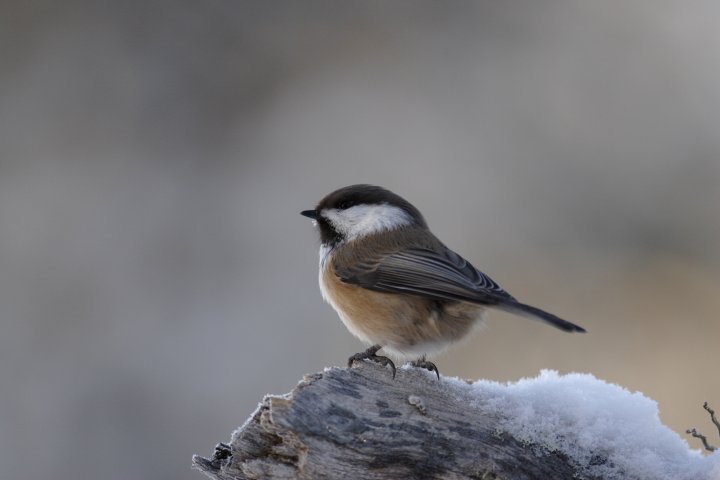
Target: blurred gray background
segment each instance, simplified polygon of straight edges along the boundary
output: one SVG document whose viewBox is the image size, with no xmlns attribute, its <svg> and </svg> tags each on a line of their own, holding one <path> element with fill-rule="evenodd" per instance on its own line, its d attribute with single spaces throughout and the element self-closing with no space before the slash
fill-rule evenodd
<svg viewBox="0 0 720 480">
<path fill-rule="evenodd" d="M 484 332 L 436 360 L 443 374 L 505 381 L 536 375 L 541 368 L 588 372 L 656 399 L 664 422 L 680 433 L 692 425 L 713 433 L 700 405 L 706 399 L 720 409 L 717 348 L 720 329 L 720 3 L 713 1 L 417 1 L 305 1 L 3 1 L 0 23 L 0 459 L 4 478 L 202 479 L 189 468 L 192 453 L 208 454 L 249 416 L 264 393 L 287 393 L 305 373 L 340 364 L 362 348 L 321 299 L 317 286 L 317 231 L 298 213 L 335 188 L 362 181 L 387 186 L 419 206 L 437 235 L 518 297 L 587 327 L 588 335 L 569 335 L 522 318 L 493 313 Z"/>
</svg>

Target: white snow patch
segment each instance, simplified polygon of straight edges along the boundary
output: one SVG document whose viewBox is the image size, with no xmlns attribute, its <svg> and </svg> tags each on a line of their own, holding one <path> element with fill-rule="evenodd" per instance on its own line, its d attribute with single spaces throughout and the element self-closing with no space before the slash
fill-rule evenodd
<svg viewBox="0 0 720 480">
<path fill-rule="evenodd" d="M 538 377 L 505 383 L 480 380 L 470 385 L 461 380 L 444 377 L 443 381 L 450 391 L 460 389 L 459 394 L 466 403 L 471 396 L 471 406 L 501 417 L 501 429 L 516 438 L 550 450 L 559 450 L 568 455 L 584 474 L 610 479 L 657 480 L 720 480 L 720 450 L 706 456 L 699 450 L 691 449 L 686 441 L 660 421 L 657 403 L 644 395 L 598 379 L 590 374 L 574 374 L 560 375 L 557 371 L 543 370 Z"/>
</svg>

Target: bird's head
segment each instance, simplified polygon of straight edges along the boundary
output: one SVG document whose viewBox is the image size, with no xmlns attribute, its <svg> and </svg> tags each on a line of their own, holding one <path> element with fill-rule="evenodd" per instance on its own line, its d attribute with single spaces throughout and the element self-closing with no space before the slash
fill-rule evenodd
<svg viewBox="0 0 720 480">
<path fill-rule="evenodd" d="M 416 226 L 427 228 L 426 222 L 418 209 L 401 197 L 383 188 L 376 186 L 361 184 L 344 187 L 333 192 L 324 197 L 313 210 L 305 210 L 300 214 L 315 220 L 320 230 L 321 241 L 323 245 L 333 246 L 383 231 L 387 231 L 408 226 Z"/>
</svg>

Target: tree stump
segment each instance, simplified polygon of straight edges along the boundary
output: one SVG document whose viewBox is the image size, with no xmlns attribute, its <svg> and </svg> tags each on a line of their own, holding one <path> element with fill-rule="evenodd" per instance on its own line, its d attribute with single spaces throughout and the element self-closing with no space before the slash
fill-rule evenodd
<svg viewBox="0 0 720 480">
<path fill-rule="evenodd" d="M 280 396 L 268 395 L 244 425 L 234 432 L 230 444 L 218 444 L 212 458 L 193 457 L 193 466 L 215 480 L 232 480 L 269 478 L 288 479 L 314 479 L 335 478 L 383 480 L 405 478 L 434 479 L 467 479 L 558 480 L 596 477 L 583 475 L 568 456 L 558 451 L 549 451 L 538 445 L 524 443 L 499 429 L 497 414 L 483 411 L 482 400 L 454 383 L 436 379 L 435 374 L 416 368 L 401 368 L 393 380 L 390 370 L 369 362 L 364 362 L 352 368 L 332 368 L 320 373 L 308 375 L 288 394 Z"/>
</svg>

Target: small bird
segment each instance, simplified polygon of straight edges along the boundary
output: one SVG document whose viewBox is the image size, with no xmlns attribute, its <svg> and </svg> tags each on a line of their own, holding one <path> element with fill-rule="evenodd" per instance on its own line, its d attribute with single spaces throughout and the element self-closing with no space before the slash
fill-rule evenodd
<svg viewBox="0 0 720 480">
<path fill-rule="evenodd" d="M 479 323 L 488 307 L 539 319 L 566 332 L 586 332 L 583 328 L 535 307 L 519 302 L 495 282 L 441 242 L 429 229 L 420 211 L 406 200 L 396 194 L 378 186 L 360 184 L 341 188 L 325 196 L 314 209 L 302 211 L 301 215 L 311 218 L 319 228 L 321 243 L 320 249 L 319 282 L 322 296 L 336 311 L 350 332 L 371 347 L 349 358 L 348 365 L 366 359 L 391 367 L 394 379 L 396 365 L 387 357 L 376 354 L 381 348 L 395 359 L 410 360 L 412 365 L 432 371 L 439 377 L 439 372 L 435 364 L 427 360 L 427 356 L 445 349 L 465 336 Z"/>
</svg>

